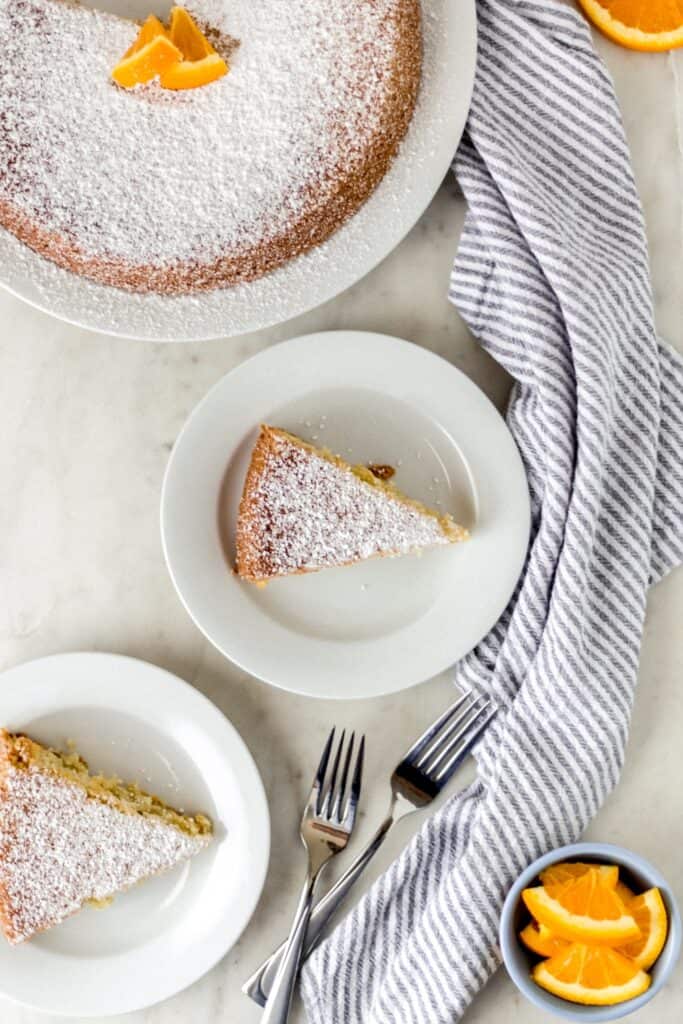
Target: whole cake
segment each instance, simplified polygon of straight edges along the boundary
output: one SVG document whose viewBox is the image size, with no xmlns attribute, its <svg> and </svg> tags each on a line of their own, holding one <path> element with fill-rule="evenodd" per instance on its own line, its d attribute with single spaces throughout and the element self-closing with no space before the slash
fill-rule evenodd
<svg viewBox="0 0 683 1024">
<path fill-rule="evenodd" d="M 236 535 L 236 573 L 250 583 L 263 584 L 274 578 L 307 573 L 326 568 L 343 566 L 371 558 L 403 555 L 433 547 L 456 543 L 467 539 L 469 533 L 446 514 L 439 513 L 406 496 L 367 467 L 351 465 L 327 450 L 318 448 L 281 429 L 262 424 L 251 458 L 240 504 Z"/>
<path fill-rule="evenodd" d="M 155 82 L 129 90 L 114 84 L 110 71 L 137 37 L 138 24 L 67 0 L 0 0 L 0 224 L 37 252 L 65 268 L 99 282 L 139 292 L 182 293 L 250 282 L 325 240 L 362 205 L 386 173 L 410 124 L 420 81 L 421 41 L 419 0 L 194 0 L 187 8 L 231 67 L 228 75 L 201 88 L 170 93 Z"/>
<path fill-rule="evenodd" d="M 204 849 L 211 840 L 212 824 L 205 816 L 180 813 L 133 784 L 89 773 L 87 764 L 75 753 L 63 754 L 45 747 L 26 736 L 0 730 L 0 927 L 10 943 L 17 944 L 64 920 L 89 902 L 108 902 L 114 894 L 146 878 L 169 869 Z"/>
</svg>

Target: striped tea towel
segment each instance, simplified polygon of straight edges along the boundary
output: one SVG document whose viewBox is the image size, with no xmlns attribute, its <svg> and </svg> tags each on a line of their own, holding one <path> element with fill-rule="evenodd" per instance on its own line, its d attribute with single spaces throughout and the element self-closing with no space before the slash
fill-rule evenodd
<svg viewBox="0 0 683 1024">
<path fill-rule="evenodd" d="M 580 16 L 555 0 L 479 0 L 479 65 L 468 129 L 453 166 L 468 203 L 468 214 L 452 277 L 451 298 L 483 345 L 516 379 L 507 418 L 527 466 L 534 528 L 525 572 L 511 605 L 492 633 L 457 668 L 456 681 L 493 694 L 504 709 L 478 749 L 479 780 L 428 821 L 409 847 L 310 959 L 303 973 L 302 990 L 310 1024 L 454 1024 L 498 965 L 497 928 L 505 892 L 527 863 L 551 848 L 576 840 L 618 780 L 628 732 L 648 586 L 683 560 L 683 362 L 656 338 L 643 221 L 613 87 Z"/>
</svg>

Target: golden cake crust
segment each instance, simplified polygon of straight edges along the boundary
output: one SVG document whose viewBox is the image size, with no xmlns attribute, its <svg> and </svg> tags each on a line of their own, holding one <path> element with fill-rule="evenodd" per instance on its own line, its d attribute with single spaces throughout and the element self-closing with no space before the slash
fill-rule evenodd
<svg viewBox="0 0 683 1024">
<path fill-rule="evenodd" d="M 0 870 L 0 928 L 10 942 L 18 942 L 20 937 L 14 925 L 14 916 L 11 911 L 11 904 L 6 883 L 3 879 L 3 875 Z M 4 799 L 5 781 L 12 762 L 12 746 L 9 735 L 4 729 L 0 729 L 0 807 Z M 0 864 L 2 863 L 4 842 L 0 841 Z M 11 836 L 4 836 L 4 841 L 11 840 Z"/>
</svg>

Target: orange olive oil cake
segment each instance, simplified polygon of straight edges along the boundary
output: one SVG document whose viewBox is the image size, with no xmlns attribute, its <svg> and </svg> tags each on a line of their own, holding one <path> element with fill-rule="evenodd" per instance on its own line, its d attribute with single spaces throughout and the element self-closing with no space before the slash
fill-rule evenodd
<svg viewBox="0 0 683 1024">
<path fill-rule="evenodd" d="M 167 870 L 204 849 L 211 840 L 212 826 L 207 816 L 183 814 L 132 784 L 122 783 L 119 779 L 90 774 L 86 763 L 76 752 L 62 753 L 44 747 L 27 736 L 0 730 L 0 925 L 9 943 L 17 944 L 61 922 L 87 903 L 106 903 L 117 893 L 148 877 Z"/>
<path fill-rule="evenodd" d="M 213 289 L 252 281 L 323 242 L 359 209 L 387 173 L 412 119 L 421 76 L 422 44 L 419 0 L 192 0 L 187 10 L 229 73 L 198 88 L 185 89 L 186 76 L 171 89 L 156 81 L 124 89 L 112 79 L 112 71 L 137 42 L 139 24 L 70 0 L 0 0 L 0 112 L 0 223 L 26 245 L 59 266 L 100 283 L 133 291 L 174 294 Z M 171 41 L 156 39 L 156 44 L 172 49 Z M 184 64 L 169 69 L 177 77 Z"/>
<path fill-rule="evenodd" d="M 403 495 L 364 466 L 353 466 L 328 451 L 320 449 L 283 430 L 263 424 L 252 454 L 239 509 L 236 544 L 236 572 L 243 580 L 261 584 L 278 577 L 307 573 L 330 567 L 347 565 L 370 558 L 401 555 L 435 546 L 451 544 L 467 539 L 468 533 L 448 515 L 440 514 Z"/>
</svg>

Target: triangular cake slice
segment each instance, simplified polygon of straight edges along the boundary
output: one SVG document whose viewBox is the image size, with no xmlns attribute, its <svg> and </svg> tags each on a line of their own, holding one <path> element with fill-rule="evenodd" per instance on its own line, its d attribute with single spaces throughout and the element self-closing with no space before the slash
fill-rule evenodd
<svg viewBox="0 0 683 1024">
<path fill-rule="evenodd" d="M 148 877 L 167 870 L 202 850 L 210 842 L 212 827 L 208 817 L 185 815 L 167 806 L 160 799 L 115 778 L 90 775 L 87 764 L 75 753 L 60 754 L 25 737 L 0 730 L 0 924 L 9 943 L 17 944 L 69 917 L 88 902 L 108 902 L 115 894 Z"/>
<path fill-rule="evenodd" d="M 254 446 L 240 504 L 236 541 L 236 572 L 243 580 L 262 584 L 274 578 L 317 571 L 324 568 L 347 565 L 370 558 L 401 555 L 440 545 L 463 541 L 469 534 L 448 515 L 440 514 L 401 494 L 395 487 L 375 477 L 367 467 L 351 465 L 326 450 L 320 449 L 283 430 L 264 425 Z"/>
</svg>

